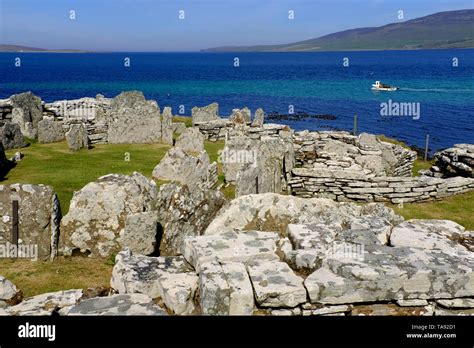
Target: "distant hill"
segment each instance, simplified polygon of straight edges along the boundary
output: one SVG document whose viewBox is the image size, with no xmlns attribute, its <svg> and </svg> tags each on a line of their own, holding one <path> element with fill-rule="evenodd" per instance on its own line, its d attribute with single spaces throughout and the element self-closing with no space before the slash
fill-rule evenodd
<svg viewBox="0 0 474 348">
<path fill-rule="evenodd" d="M 370 27 L 347 30 L 308 40 L 293 43 L 276 45 L 242 46 L 231 46 L 211 48 L 202 50 L 208 52 L 219 52 L 234 51 L 238 52 L 273 51 L 311 51 L 366 50 L 425 49 L 458 48 L 474 48 L 474 10 L 459 10 L 453 11 L 441 12 L 408 21 L 390 24 L 379 27 Z"/>
<path fill-rule="evenodd" d="M 84 52 L 86 51 L 72 49 L 68 49 L 52 50 L 40 48 L 22 46 L 16 45 L 12 45 L 0 44 L 0 52 L 49 52 L 53 53 L 55 52 L 62 53 L 60 52 L 67 53 L 79 53 Z"/>
</svg>

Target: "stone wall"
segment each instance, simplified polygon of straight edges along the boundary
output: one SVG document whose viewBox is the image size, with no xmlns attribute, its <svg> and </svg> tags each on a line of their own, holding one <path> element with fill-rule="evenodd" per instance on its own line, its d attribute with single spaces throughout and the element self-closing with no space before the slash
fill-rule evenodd
<svg viewBox="0 0 474 348">
<path fill-rule="evenodd" d="M 374 135 L 363 133 L 359 136 L 355 136 L 343 131 L 325 131 L 315 132 L 304 131 L 295 133 L 294 137 L 296 166 L 308 168 L 325 166 L 329 169 L 359 171 L 365 170 L 378 176 L 411 176 L 411 172 L 413 164 L 417 156 L 416 152 L 397 145 L 378 140 Z"/>
<path fill-rule="evenodd" d="M 291 195 L 308 198 L 315 197 L 332 199 L 340 201 L 383 202 L 390 202 L 396 204 L 433 200 L 467 192 L 474 189 L 474 179 L 458 177 L 443 179 L 424 176 L 418 177 L 370 177 L 361 173 L 345 171 L 311 170 L 304 168 L 295 168 L 292 172 L 292 177 L 288 183 Z"/>
<path fill-rule="evenodd" d="M 232 122 L 225 119 L 220 119 L 220 120 L 203 123 L 196 125 L 205 137 L 205 139 L 213 142 L 218 141 L 223 141 L 227 138 L 239 135 L 244 134 L 253 139 L 259 139 L 263 136 L 279 136 L 280 132 L 290 131 L 289 126 L 277 124 L 265 124 L 261 127 L 257 127 L 242 125 L 237 126 Z"/>
</svg>

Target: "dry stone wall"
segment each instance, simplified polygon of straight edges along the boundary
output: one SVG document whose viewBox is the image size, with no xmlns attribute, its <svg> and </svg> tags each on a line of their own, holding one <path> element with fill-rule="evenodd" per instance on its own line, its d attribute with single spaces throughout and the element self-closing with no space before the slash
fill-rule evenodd
<svg viewBox="0 0 474 348">
<path fill-rule="evenodd" d="M 310 170 L 303 168 L 295 168 L 292 172 L 292 177 L 288 183 L 289 189 L 292 195 L 308 198 L 314 197 L 329 198 L 339 201 L 379 202 L 404 203 L 424 201 L 443 198 L 465 192 L 474 189 L 474 179 L 470 178 L 455 177 L 446 179 L 434 178 L 425 176 L 417 177 L 369 177 L 362 173 L 344 171 Z"/>
</svg>

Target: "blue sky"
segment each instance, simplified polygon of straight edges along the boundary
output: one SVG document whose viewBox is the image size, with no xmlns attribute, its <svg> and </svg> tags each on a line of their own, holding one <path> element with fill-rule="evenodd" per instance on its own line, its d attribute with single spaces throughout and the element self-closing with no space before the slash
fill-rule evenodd
<svg viewBox="0 0 474 348">
<path fill-rule="evenodd" d="M 14 44 L 54 49 L 65 48 L 112 51 L 190 51 L 225 45 L 245 45 L 285 43 L 313 38 L 341 30 L 367 26 L 377 26 L 399 21 L 398 10 L 403 10 L 407 20 L 441 11 L 472 8 L 474 0 L 0 0 L 0 43 Z M 288 10 L 294 10 L 295 20 L 288 20 Z M 180 9 L 185 11 L 185 20 L 178 19 Z M 70 10 L 75 10 L 76 20 L 69 19 Z"/>
</svg>

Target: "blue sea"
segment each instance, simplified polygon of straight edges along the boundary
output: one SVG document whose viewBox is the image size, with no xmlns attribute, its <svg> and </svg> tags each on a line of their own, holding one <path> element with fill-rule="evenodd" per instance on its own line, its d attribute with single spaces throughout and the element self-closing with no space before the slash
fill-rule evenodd
<svg viewBox="0 0 474 348">
<path fill-rule="evenodd" d="M 247 106 L 252 110 L 261 107 L 267 112 L 289 113 L 291 106 L 295 113 L 332 114 L 336 119 L 303 119 L 277 121 L 288 125 L 297 130 L 322 130 L 339 129 L 352 131 L 354 115 L 358 118 L 358 131 L 387 135 L 423 148 L 426 136 L 430 135 L 430 152 L 464 142 L 474 143 L 474 49 L 458 50 L 376 51 L 342 52 L 284 53 L 88 53 L 81 54 L 53 53 L 0 53 L 0 99 L 16 93 L 31 91 L 47 102 L 65 99 L 72 99 L 102 94 L 110 98 L 125 90 L 142 90 L 147 98 L 156 100 L 160 106 L 171 106 L 177 115 L 180 105 L 184 105 L 184 115 L 190 115 L 192 106 L 203 106 L 215 101 L 219 103 L 221 116 L 228 116 L 232 109 Z M 400 116 L 381 116 L 381 103 L 394 102 L 420 103 L 420 117 Z M 397 92 L 375 92 L 370 89 L 375 80 L 401 87 Z M 15 67 L 15 57 L 21 58 L 21 67 Z M 124 58 L 130 58 L 130 67 L 124 67 Z M 235 58 L 239 58 L 239 67 L 234 66 Z M 348 58 L 348 66 L 343 66 L 344 58 Z M 457 66 L 453 66 L 453 59 L 457 61 Z"/>
</svg>

